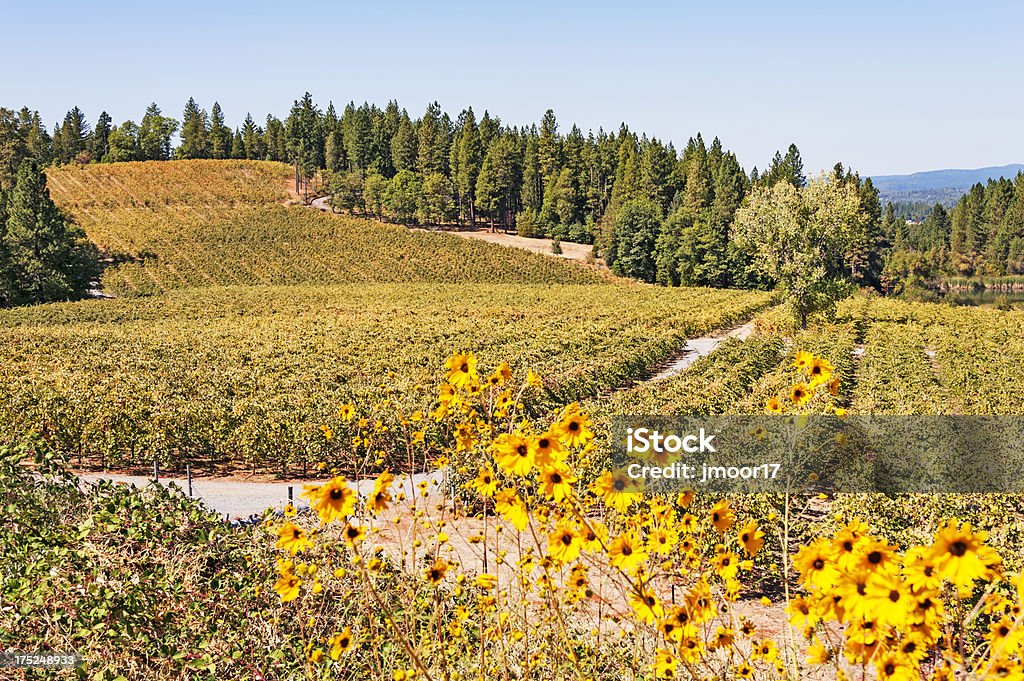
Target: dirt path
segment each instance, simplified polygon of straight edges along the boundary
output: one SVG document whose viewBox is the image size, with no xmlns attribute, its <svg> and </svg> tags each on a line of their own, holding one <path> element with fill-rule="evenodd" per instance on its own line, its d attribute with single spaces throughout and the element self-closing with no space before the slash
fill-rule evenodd
<svg viewBox="0 0 1024 681">
<path fill-rule="evenodd" d="M 749 321 L 743 324 L 711 336 L 689 339 L 682 351 L 665 362 L 647 382 L 659 381 L 677 375 L 686 369 L 699 359 L 713 352 L 722 343 L 731 338 L 745 340 L 754 333 L 754 321 Z"/>
<path fill-rule="evenodd" d="M 210 509 L 231 519 L 243 519 L 260 514 L 269 507 L 279 511 L 288 503 L 290 488 L 294 506 L 299 509 L 308 508 L 308 504 L 300 498 L 304 485 L 311 481 L 252 482 L 243 480 L 218 478 L 192 478 L 192 495 L 205 503 Z M 432 490 L 439 492 L 444 480 L 444 472 L 434 471 L 430 473 L 398 476 L 390 490 L 393 497 L 403 492 L 408 496 L 415 495 L 418 484 L 427 483 L 428 492 Z M 145 476 L 104 473 L 83 473 L 78 476 L 83 482 L 92 483 L 104 480 L 144 487 L 152 482 L 152 476 Z M 371 491 L 374 483 L 373 478 L 349 482 L 349 486 L 365 497 Z M 174 484 L 189 494 L 188 480 L 180 477 L 161 477 L 158 482 L 165 486 Z"/>
<path fill-rule="evenodd" d="M 593 250 L 591 245 L 560 241 L 561 253 L 556 255 L 552 250 L 552 240 L 544 238 L 529 238 L 503 232 L 491 232 L 483 229 L 471 230 L 457 230 L 416 228 L 410 230 L 436 233 L 441 232 L 469 239 L 474 239 L 511 247 L 519 248 L 542 254 L 556 256 L 571 260 L 583 261 L 591 257 Z M 328 203 L 330 197 L 326 196 L 312 200 L 309 207 L 326 212 L 333 212 Z"/>
</svg>

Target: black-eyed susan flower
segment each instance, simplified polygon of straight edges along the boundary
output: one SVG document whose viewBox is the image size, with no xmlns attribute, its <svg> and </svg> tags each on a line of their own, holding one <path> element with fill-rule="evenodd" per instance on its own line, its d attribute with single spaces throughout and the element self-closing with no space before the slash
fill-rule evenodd
<svg viewBox="0 0 1024 681">
<path fill-rule="evenodd" d="M 372 513 L 377 514 L 387 509 L 391 501 L 391 496 L 389 492 L 390 487 L 394 481 L 394 475 L 387 471 L 383 471 L 375 481 L 374 486 L 367 500 L 367 507 Z"/>
<path fill-rule="evenodd" d="M 555 560 L 563 564 L 572 562 L 579 556 L 581 545 L 578 534 L 574 528 L 564 523 L 559 523 L 548 538 L 548 554 Z"/>
<path fill-rule="evenodd" d="M 811 387 L 814 387 L 828 382 L 831 378 L 834 370 L 832 364 L 827 360 L 815 357 L 807 367 L 807 374 L 809 378 Z"/>
<path fill-rule="evenodd" d="M 494 495 L 497 489 L 497 481 L 493 470 L 489 467 L 483 467 L 479 469 L 478 474 L 474 480 L 470 481 L 469 486 L 482 496 L 486 497 L 490 497 Z"/>
<path fill-rule="evenodd" d="M 983 543 L 987 540 L 987 532 L 974 532 L 970 523 L 959 524 L 951 520 L 941 527 L 936 534 L 935 539 L 928 553 L 928 557 L 936 563 L 942 576 L 961 589 L 969 587 L 977 580 L 985 578 L 999 562 L 997 554 Z"/>
<path fill-rule="evenodd" d="M 588 416 L 580 411 L 577 402 L 566 407 L 561 418 L 554 428 L 562 442 L 568 447 L 579 447 L 588 443 L 595 436 L 590 429 L 590 421 Z"/>
<path fill-rule="evenodd" d="M 498 513 L 515 528 L 520 531 L 524 530 L 527 526 L 529 522 L 529 515 L 525 504 L 514 489 L 503 489 L 495 493 L 495 508 Z"/>
<path fill-rule="evenodd" d="M 492 453 L 497 464 L 504 470 L 512 475 L 523 476 L 527 475 L 532 468 L 534 463 L 532 452 L 527 439 L 513 433 L 504 433 L 497 438 L 492 446 Z"/>
<path fill-rule="evenodd" d="M 592 488 L 595 494 L 601 497 L 606 505 L 621 512 L 625 512 L 631 504 L 638 500 L 640 496 L 632 487 L 632 481 L 623 469 L 614 473 L 606 471 L 593 483 Z"/>
<path fill-rule="evenodd" d="M 665 649 L 658 649 L 655 654 L 654 669 L 656 678 L 675 678 L 677 668 L 679 664 L 679 660 L 672 652 Z"/>
<path fill-rule="evenodd" d="M 284 571 L 279 576 L 274 587 L 282 602 L 288 602 L 298 598 L 301 583 L 301 579 L 290 571 Z"/>
<path fill-rule="evenodd" d="M 553 466 L 561 463 L 566 459 L 566 454 L 556 433 L 550 431 L 530 438 L 529 443 L 532 450 L 532 455 L 537 466 L 541 467 L 548 466 Z"/>
<path fill-rule="evenodd" d="M 633 573 L 646 561 L 648 556 L 642 542 L 634 531 L 627 531 L 612 539 L 608 547 L 608 555 L 612 565 L 628 573 Z"/>
<path fill-rule="evenodd" d="M 755 520 L 751 520 L 741 527 L 738 533 L 738 539 L 748 556 L 755 557 L 764 545 L 764 533 L 759 527 Z"/>
<path fill-rule="evenodd" d="M 316 511 L 322 523 L 328 523 L 334 520 L 343 518 L 351 514 L 354 509 L 357 498 L 356 492 L 349 487 L 344 477 L 338 476 L 322 486 L 314 488 L 308 488 L 304 495 L 310 500 L 311 504 Z"/>
<path fill-rule="evenodd" d="M 342 533 L 345 540 L 350 544 L 354 545 L 364 540 L 365 538 L 365 530 L 362 526 L 349 523 L 347 523 Z"/>
<path fill-rule="evenodd" d="M 664 610 L 661 602 L 650 588 L 644 587 L 632 589 L 629 594 L 629 603 L 641 621 L 650 624 L 654 624 L 659 619 L 664 616 Z"/>
<path fill-rule="evenodd" d="M 277 533 L 279 537 L 275 547 L 287 550 L 293 557 L 297 553 L 312 547 L 312 543 L 305 532 L 300 527 L 289 521 L 284 523 L 279 527 Z"/>
<path fill-rule="evenodd" d="M 810 387 L 803 383 L 797 383 L 792 386 L 790 392 L 790 399 L 793 404 L 797 406 L 801 406 L 810 400 L 813 393 Z"/>
<path fill-rule="evenodd" d="M 576 479 L 566 465 L 559 463 L 553 463 L 540 471 L 540 482 L 541 490 L 546 497 L 557 502 L 572 498 L 573 494 L 573 485 Z"/>
<path fill-rule="evenodd" d="M 710 509 L 709 514 L 712 524 L 719 533 L 724 535 L 735 523 L 735 515 L 728 500 L 722 498 Z"/>
<path fill-rule="evenodd" d="M 341 632 L 333 635 L 329 638 L 330 650 L 329 654 L 332 660 L 337 660 L 343 655 L 353 649 L 354 641 L 350 625 Z"/>
<path fill-rule="evenodd" d="M 799 574 L 799 583 L 825 590 L 832 588 L 839 577 L 839 573 L 835 566 L 829 541 L 824 538 L 820 538 L 808 545 L 802 546 L 793 559 L 793 564 Z"/>
<path fill-rule="evenodd" d="M 798 370 L 803 371 L 809 366 L 814 359 L 814 355 L 812 353 L 805 351 L 797 351 L 794 355 L 792 366 Z"/>
<path fill-rule="evenodd" d="M 472 353 L 455 353 L 447 360 L 445 365 L 448 370 L 445 380 L 453 386 L 457 388 L 461 388 L 466 389 L 478 380 L 477 361 Z"/>
<path fill-rule="evenodd" d="M 430 567 L 426 569 L 426 577 L 429 582 L 435 586 L 445 579 L 449 565 L 447 561 L 438 557 Z"/>
</svg>

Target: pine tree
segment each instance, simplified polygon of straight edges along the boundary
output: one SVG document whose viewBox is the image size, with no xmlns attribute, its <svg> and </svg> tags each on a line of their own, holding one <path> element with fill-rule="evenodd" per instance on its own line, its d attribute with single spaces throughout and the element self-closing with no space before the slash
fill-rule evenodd
<svg viewBox="0 0 1024 681">
<path fill-rule="evenodd" d="M 324 147 L 320 113 L 313 101 L 310 93 L 306 92 L 301 100 L 295 100 L 285 125 L 288 159 L 293 164 L 295 172 L 295 192 L 304 191 L 308 194 L 308 181 L 319 168 L 323 167 Z"/>
<path fill-rule="evenodd" d="M 219 159 L 225 159 L 230 157 L 232 140 L 231 130 L 226 126 L 223 112 L 218 102 L 215 101 L 211 109 L 210 116 L 210 128 L 209 132 L 210 146 L 210 154 L 212 158 Z"/>
<path fill-rule="evenodd" d="M 417 133 L 418 140 L 417 155 L 417 170 L 424 176 L 434 173 L 445 173 L 447 157 L 445 139 L 446 134 L 442 122 L 442 114 L 439 104 L 435 101 L 428 106 L 426 111 L 418 126 Z"/>
<path fill-rule="evenodd" d="M 524 210 L 536 215 L 541 210 L 544 186 L 539 160 L 537 135 L 534 129 L 526 135 L 523 170 L 523 178 L 520 202 Z"/>
<path fill-rule="evenodd" d="M 265 155 L 262 142 L 262 130 L 254 124 L 251 114 L 247 113 L 243 126 L 242 131 L 245 158 L 251 160 L 263 159 Z"/>
<path fill-rule="evenodd" d="M 391 143 L 392 163 L 396 173 L 405 170 L 415 171 L 418 152 L 418 140 L 414 125 L 407 112 L 403 108 L 398 127 Z"/>
<path fill-rule="evenodd" d="M 91 282 L 98 274 L 93 251 L 79 229 L 68 223 L 50 198 L 45 175 L 33 160 L 25 160 L 19 169 L 16 184 L 7 202 L 6 229 L 3 234 L 8 286 L 3 303 L 8 305 L 26 302 L 38 302 L 69 299 L 83 295 Z"/>
<path fill-rule="evenodd" d="M 198 159 L 210 157 L 208 114 L 198 106 L 194 99 L 190 97 L 183 112 L 180 137 L 181 142 L 176 151 L 176 157 L 183 159 Z"/>
<path fill-rule="evenodd" d="M 373 141 L 373 131 L 368 104 L 356 108 L 354 103 L 350 103 L 343 113 L 340 123 L 343 135 L 344 154 L 348 170 L 366 173 L 372 161 Z"/>
<path fill-rule="evenodd" d="M 230 157 L 233 159 L 246 159 L 244 141 L 239 130 L 236 128 L 232 138 L 231 153 Z"/>
<path fill-rule="evenodd" d="M 78 161 L 88 161 L 88 145 L 89 127 L 81 110 L 77 106 L 67 112 L 61 131 L 63 156 L 62 161 L 68 163 Z"/>
<path fill-rule="evenodd" d="M 90 152 L 93 160 L 98 162 L 104 160 L 107 156 L 109 152 L 109 138 L 111 130 L 112 119 L 106 111 L 102 111 L 97 120 L 96 126 L 92 135 Z"/>
<path fill-rule="evenodd" d="M 475 200 L 476 183 L 483 163 L 483 150 L 478 129 L 472 107 L 464 112 L 462 128 L 459 133 L 456 180 L 455 185 L 461 200 L 468 205 L 470 224 L 474 227 L 476 223 Z"/>
</svg>

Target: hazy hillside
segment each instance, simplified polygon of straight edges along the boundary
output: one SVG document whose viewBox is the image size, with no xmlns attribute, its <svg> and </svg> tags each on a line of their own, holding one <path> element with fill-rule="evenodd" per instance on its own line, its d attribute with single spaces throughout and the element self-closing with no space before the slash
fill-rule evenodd
<svg viewBox="0 0 1024 681">
<path fill-rule="evenodd" d="M 1019 172 L 1024 172 L 1024 164 L 1011 164 L 1003 166 L 988 167 L 976 169 L 946 169 L 927 171 L 904 175 L 888 175 L 872 176 L 872 181 L 880 193 L 882 202 L 921 202 L 927 204 L 942 203 L 947 206 L 952 206 L 973 184 L 1003 177 L 1012 179 Z"/>
</svg>

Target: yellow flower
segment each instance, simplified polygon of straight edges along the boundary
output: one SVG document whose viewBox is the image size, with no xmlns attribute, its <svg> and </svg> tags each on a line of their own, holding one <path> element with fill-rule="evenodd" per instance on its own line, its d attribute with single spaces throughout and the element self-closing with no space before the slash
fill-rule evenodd
<svg viewBox="0 0 1024 681">
<path fill-rule="evenodd" d="M 735 516 L 727 499 L 722 499 L 713 506 L 709 513 L 712 523 L 718 532 L 724 535 L 733 525 L 735 521 Z"/>
<path fill-rule="evenodd" d="M 585 521 L 584 526 L 581 530 L 580 537 L 583 550 L 593 553 L 601 551 L 608 536 L 608 531 L 606 526 L 599 521 L 590 519 Z"/>
<path fill-rule="evenodd" d="M 553 432 L 549 432 L 530 438 L 529 442 L 536 465 L 541 466 L 550 466 L 564 460 L 566 455 L 564 450 L 558 439 L 558 434 Z"/>
<path fill-rule="evenodd" d="M 804 370 L 809 366 L 814 359 L 813 354 L 805 351 L 797 351 L 794 356 L 793 367 L 799 370 Z"/>
<path fill-rule="evenodd" d="M 365 529 L 361 526 L 347 523 L 343 533 L 345 540 L 352 545 L 362 541 L 365 537 Z"/>
<path fill-rule="evenodd" d="M 631 605 L 641 621 L 650 624 L 657 622 L 657 620 L 664 616 L 664 610 L 659 599 L 656 596 L 653 591 L 645 587 L 638 590 L 631 590 L 629 594 L 629 601 Z"/>
<path fill-rule="evenodd" d="M 345 421 L 349 421 L 353 418 L 355 414 L 355 410 L 354 406 L 350 403 L 346 403 L 341 406 L 339 410 L 339 414 L 341 418 Z"/>
<path fill-rule="evenodd" d="M 517 493 L 514 489 L 504 489 L 495 493 L 495 509 L 507 521 L 520 531 L 524 530 L 528 524 L 529 518 L 527 510 L 525 505 Z"/>
<path fill-rule="evenodd" d="M 543 387 L 543 381 L 541 377 L 531 369 L 527 372 L 527 385 L 531 387 L 538 388 Z"/>
<path fill-rule="evenodd" d="M 493 496 L 497 488 L 497 482 L 493 470 L 489 467 L 483 467 L 479 469 L 477 477 L 469 483 L 470 487 L 483 496 L 488 497 Z"/>
<path fill-rule="evenodd" d="M 313 544 L 308 538 L 306 534 L 300 527 L 289 521 L 282 524 L 278 531 L 278 540 L 275 547 L 289 551 L 293 556 L 300 551 L 310 548 Z"/>
<path fill-rule="evenodd" d="M 991 548 L 983 545 L 987 538 L 987 532 L 973 532 L 970 522 L 958 527 L 956 521 L 951 520 L 938 530 L 933 544 L 927 556 L 935 562 L 942 577 L 948 580 L 961 589 L 971 586 L 975 580 L 984 578 L 995 567 L 1000 563 L 999 556 Z"/>
<path fill-rule="evenodd" d="M 494 588 L 497 582 L 497 576 L 489 573 L 482 573 L 475 578 L 475 585 L 482 590 L 486 592 Z"/>
<path fill-rule="evenodd" d="M 676 504 L 683 508 L 688 508 L 690 504 L 691 504 L 695 494 L 693 490 L 689 489 L 690 490 L 685 490 L 679 493 L 676 498 Z"/>
<path fill-rule="evenodd" d="M 541 489 L 547 498 L 560 502 L 573 496 L 573 483 L 577 480 L 572 475 L 568 468 L 561 464 L 555 464 L 542 470 L 540 476 Z"/>
<path fill-rule="evenodd" d="M 776 645 L 773 641 L 765 639 L 760 641 L 753 642 L 751 654 L 753 659 L 762 660 L 769 662 L 773 662 L 778 656 L 778 649 Z"/>
<path fill-rule="evenodd" d="M 903 563 L 902 572 L 909 586 L 916 592 L 920 592 L 937 589 L 941 586 L 942 578 L 934 560 L 927 555 L 927 548 L 915 546 L 907 550 Z"/>
<path fill-rule="evenodd" d="M 301 583 L 301 579 L 289 570 L 281 573 L 274 587 L 282 602 L 286 602 L 291 601 L 298 597 Z"/>
<path fill-rule="evenodd" d="M 767 401 L 765 408 L 768 413 L 773 414 L 781 414 L 783 410 L 781 402 L 778 397 L 774 396 Z"/>
<path fill-rule="evenodd" d="M 656 677 L 663 678 L 675 678 L 677 668 L 679 663 L 679 659 L 669 651 L 665 649 L 658 649 L 655 656 L 654 668 Z"/>
<path fill-rule="evenodd" d="M 865 594 L 868 609 L 878 621 L 901 629 L 908 623 L 910 616 L 917 604 L 906 584 L 895 576 L 884 572 L 874 572 L 868 577 L 865 589 Z"/>
<path fill-rule="evenodd" d="M 426 570 L 426 577 L 432 584 L 437 585 L 445 578 L 449 565 L 444 559 L 438 558 L 431 567 Z"/>
<path fill-rule="evenodd" d="M 758 526 L 756 521 L 750 519 L 740 530 L 738 536 L 740 542 L 749 556 L 754 557 L 760 551 L 764 544 L 764 533 Z"/>
<path fill-rule="evenodd" d="M 326 440 L 330 441 L 334 438 L 334 433 L 332 429 L 327 425 L 321 425 L 320 429 L 324 436 Z"/>
<path fill-rule="evenodd" d="M 326 523 L 350 515 L 354 509 L 357 497 L 356 492 L 348 487 L 346 479 L 339 475 L 321 487 L 308 487 L 302 496 L 308 497 L 317 512 L 321 522 Z"/>
<path fill-rule="evenodd" d="M 808 545 L 801 547 L 793 560 L 793 564 L 800 575 L 799 579 L 800 583 L 826 590 L 835 585 L 839 573 L 833 563 L 831 547 L 826 539 L 818 539 Z"/>
<path fill-rule="evenodd" d="M 720 578 L 727 580 L 733 579 L 737 574 L 739 567 L 739 558 L 735 553 L 725 550 L 723 546 L 719 546 L 715 556 L 712 560 L 712 564 Z"/>
<path fill-rule="evenodd" d="M 629 573 L 635 572 L 638 567 L 647 560 L 647 554 L 644 549 L 642 542 L 633 531 L 628 531 L 612 539 L 608 549 L 608 555 L 613 566 Z"/>
<path fill-rule="evenodd" d="M 816 638 L 814 644 L 807 649 L 807 653 L 808 657 L 807 662 L 813 665 L 820 665 L 828 663 L 832 660 L 832 653 Z"/>
<path fill-rule="evenodd" d="M 807 373 L 810 379 L 810 385 L 813 387 L 820 385 L 829 381 L 833 372 L 833 366 L 827 360 L 820 358 L 814 358 L 807 369 Z"/>
<path fill-rule="evenodd" d="M 874 661 L 878 681 L 910 681 L 918 679 L 920 675 L 916 667 L 904 656 L 895 652 L 886 652 L 877 657 Z"/>
<path fill-rule="evenodd" d="M 528 441 L 524 438 L 516 434 L 504 433 L 492 444 L 492 450 L 495 460 L 501 468 L 513 475 L 524 476 L 528 474 L 534 463 L 532 453 Z"/>
<path fill-rule="evenodd" d="M 454 435 L 456 440 L 456 451 L 466 451 L 472 448 L 477 441 L 477 432 L 473 425 L 466 423 L 461 423 L 456 426 Z"/>
<path fill-rule="evenodd" d="M 548 554 L 557 561 L 564 563 L 568 563 L 574 561 L 579 555 L 581 548 L 581 543 L 578 535 L 573 528 L 563 523 L 559 523 L 555 530 L 549 535 L 548 542 Z"/>
<path fill-rule="evenodd" d="M 621 470 L 613 473 L 606 471 L 594 482 L 592 489 L 595 493 L 602 497 L 605 504 L 621 512 L 625 512 L 634 501 L 638 499 L 638 493 L 628 491 L 632 482 L 625 472 Z"/>
<path fill-rule="evenodd" d="M 452 385 L 458 388 L 467 388 L 472 384 L 477 381 L 478 375 L 476 367 L 477 361 L 472 353 L 465 354 L 455 353 L 447 360 L 445 365 L 448 370 L 445 380 Z"/>
<path fill-rule="evenodd" d="M 342 632 L 334 635 L 329 639 L 330 647 L 330 656 L 332 660 L 337 660 L 352 648 L 353 641 L 351 626 L 345 628 Z"/>
<path fill-rule="evenodd" d="M 797 406 L 801 406 L 811 399 L 811 389 L 805 384 L 799 383 L 792 386 L 790 394 L 790 400 Z"/>
<path fill-rule="evenodd" d="M 389 471 L 384 471 L 379 475 L 374 484 L 374 487 L 367 501 L 367 506 L 371 512 L 375 514 L 387 509 L 391 499 L 391 497 L 388 491 L 395 478 Z"/>
<path fill-rule="evenodd" d="M 595 436 L 589 428 L 590 421 L 587 415 L 580 412 L 578 403 L 573 403 L 566 407 L 560 420 L 553 428 L 563 443 L 570 447 L 583 446 Z"/>
</svg>

